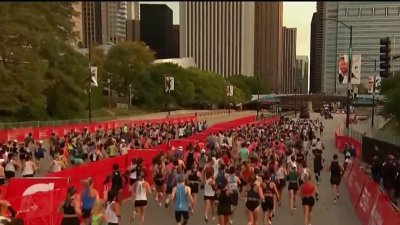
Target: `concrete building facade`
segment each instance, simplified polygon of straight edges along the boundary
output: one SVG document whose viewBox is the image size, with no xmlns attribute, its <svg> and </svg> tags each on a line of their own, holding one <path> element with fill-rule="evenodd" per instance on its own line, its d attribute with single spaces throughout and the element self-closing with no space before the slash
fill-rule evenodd
<svg viewBox="0 0 400 225">
<path fill-rule="evenodd" d="M 112 43 L 116 43 L 126 40 L 127 36 L 127 29 L 128 9 L 126 1 L 119 1 L 117 2 L 101 2 L 101 7 L 102 29 L 102 36 L 103 44 Z"/>
<path fill-rule="evenodd" d="M 309 61 L 308 56 L 303 56 L 299 55 L 301 56 L 296 56 L 296 75 L 297 81 L 296 83 L 297 93 L 302 94 L 307 94 L 309 89 L 308 82 L 308 75 Z"/>
<path fill-rule="evenodd" d="M 180 57 L 193 57 L 200 69 L 211 71 L 221 74 L 225 77 L 236 75 L 257 76 L 261 82 L 266 82 L 267 86 L 277 93 L 281 92 L 282 70 L 282 2 L 180 2 Z"/>
<path fill-rule="evenodd" d="M 83 8 L 81 9 L 82 15 L 82 47 L 85 48 L 97 44 L 102 44 L 102 27 L 101 6 L 101 2 L 89 1 L 84 1 L 79 5 Z"/>
<path fill-rule="evenodd" d="M 254 75 L 258 77 L 263 82 L 267 84 L 267 87 L 275 93 L 282 93 L 283 63 L 282 64 L 283 56 L 283 40 L 282 36 L 283 12 L 283 2 L 255 2 L 255 11 L 254 15 L 255 19 L 254 42 L 254 51 L 255 55 L 254 60 Z"/>
<path fill-rule="evenodd" d="M 379 40 L 384 37 L 391 36 L 396 36 L 400 37 L 400 2 L 380 1 L 371 2 L 363 1 L 343 1 L 341 2 L 324 2 L 323 12 L 324 18 L 327 18 L 339 20 L 349 25 L 353 26 L 353 50 L 352 55 L 361 55 L 361 83 L 367 85 L 368 76 L 379 75 L 379 62 L 378 65 L 378 71 L 374 73 L 375 67 L 374 60 L 379 59 L 380 49 Z M 338 58 L 340 54 L 348 54 L 349 50 L 349 39 L 350 34 L 349 29 L 342 25 L 331 21 L 323 21 L 324 28 L 323 35 L 324 37 L 322 83 L 322 91 L 326 93 L 346 93 L 347 85 L 343 84 L 339 84 L 337 76 L 338 72 Z M 394 70 L 397 71 L 400 65 L 398 59 L 394 66 Z M 398 43 L 394 52 L 400 53 L 400 46 Z M 400 39 L 398 38 L 397 43 Z"/>
<path fill-rule="evenodd" d="M 311 23 L 310 49 L 310 92 L 315 93 L 320 93 L 322 89 L 322 78 L 323 44 L 323 20 L 324 2 L 317 2 L 317 11 L 313 15 Z"/>
<path fill-rule="evenodd" d="M 283 72 L 282 89 L 282 93 L 287 94 L 291 94 L 295 92 L 294 89 L 299 87 L 297 84 L 298 80 L 296 74 L 296 48 L 297 28 L 289 28 L 283 27 L 282 31 L 283 45 Z"/>
<path fill-rule="evenodd" d="M 173 12 L 167 5 L 163 4 L 140 4 L 140 40 L 146 43 L 150 48 L 156 52 L 156 59 L 163 59 L 172 58 L 172 49 L 173 23 Z"/>
<path fill-rule="evenodd" d="M 135 2 L 128 2 L 127 5 L 127 40 L 130 41 L 140 41 L 140 15 L 139 2 L 137 1 Z"/>
</svg>

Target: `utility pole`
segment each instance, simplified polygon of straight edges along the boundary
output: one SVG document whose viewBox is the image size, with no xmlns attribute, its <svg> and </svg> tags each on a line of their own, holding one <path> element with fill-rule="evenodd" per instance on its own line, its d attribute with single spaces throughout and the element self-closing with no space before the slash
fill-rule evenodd
<svg viewBox="0 0 400 225">
<path fill-rule="evenodd" d="M 89 67 L 89 85 L 88 102 L 88 110 L 89 116 L 88 114 L 89 119 L 89 123 L 93 122 L 92 121 L 92 117 L 91 100 L 92 84 L 92 79 L 91 62 L 91 50 L 90 45 L 89 43 L 88 51 Z"/>
</svg>

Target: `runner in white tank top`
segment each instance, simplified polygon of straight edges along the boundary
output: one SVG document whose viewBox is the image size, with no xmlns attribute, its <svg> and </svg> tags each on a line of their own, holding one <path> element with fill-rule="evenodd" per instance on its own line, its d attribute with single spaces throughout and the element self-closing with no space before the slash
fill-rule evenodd
<svg viewBox="0 0 400 225">
<path fill-rule="evenodd" d="M 30 155 L 27 155 L 26 158 L 26 163 L 25 161 L 22 173 L 22 176 L 25 177 L 33 177 L 34 175 L 34 173 L 37 168 L 36 169 L 36 164 L 32 161 L 31 160 Z"/>
<path fill-rule="evenodd" d="M 113 211 L 112 206 L 114 204 L 118 204 L 114 201 L 113 201 L 109 203 L 107 203 L 107 204 L 105 212 L 105 216 L 107 219 L 108 224 L 118 225 L 119 219 L 116 213 Z"/>
</svg>

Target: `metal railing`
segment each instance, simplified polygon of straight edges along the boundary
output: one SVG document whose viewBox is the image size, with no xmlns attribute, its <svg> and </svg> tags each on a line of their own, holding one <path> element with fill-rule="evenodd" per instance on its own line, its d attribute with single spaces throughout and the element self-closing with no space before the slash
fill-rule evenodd
<svg viewBox="0 0 400 225">
<path fill-rule="evenodd" d="M 40 127 L 52 126 L 63 125 L 68 125 L 82 123 L 89 123 L 89 119 L 76 119 L 74 120 L 64 120 L 44 121 L 32 121 L 16 122 L 4 123 L 0 123 L 0 130 L 7 129 L 19 128 Z M 92 118 L 92 122 L 100 122 L 108 120 L 113 120 L 118 118 L 116 117 L 100 117 L 96 118 Z"/>
</svg>

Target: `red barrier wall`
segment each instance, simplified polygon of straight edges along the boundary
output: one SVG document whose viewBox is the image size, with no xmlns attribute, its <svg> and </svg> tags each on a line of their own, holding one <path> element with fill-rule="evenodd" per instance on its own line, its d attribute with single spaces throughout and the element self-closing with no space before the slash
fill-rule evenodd
<svg viewBox="0 0 400 225">
<path fill-rule="evenodd" d="M 81 181 L 90 177 L 94 177 L 94 186 L 99 192 L 101 197 L 103 197 L 105 189 L 103 183 L 107 176 L 111 174 L 113 164 L 117 163 L 120 167 L 120 172 L 125 172 L 130 163 L 131 159 L 140 157 L 143 158 L 143 166 L 145 167 L 147 174 L 147 180 L 152 184 L 151 170 L 152 160 L 162 149 L 168 147 L 165 145 L 161 145 L 160 149 L 130 150 L 127 155 L 120 156 L 78 166 L 69 168 L 60 172 L 47 174 L 47 178 L 54 177 L 65 177 L 70 179 L 69 186 L 75 186 L 80 191 L 82 187 Z M 43 212 L 32 214 L 21 214 L 20 218 L 23 218 L 27 225 L 59 224 L 61 218 L 59 213 L 55 211 L 64 198 L 66 191 L 66 184 L 65 187 L 60 190 L 46 192 L 44 196 L 43 193 L 39 193 L 29 196 L 29 199 L 30 205 L 25 205 L 28 207 L 33 206 L 38 208 L 42 208 Z M 235 120 L 230 123 L 224 123 L 223 127 L 235 127 L 243 125 L 247 123 L 254 122 L 255 117 L 248 117 L 236 120 Z M 8 186 L 2 186 L 2 197 L 7 193 L 7 199 L 12 202 L 21 201 L 18 196 L 11 196 L 12 192 L 8 193 L 7 189 Z M 125 182 L 123 189 L 123 198 L 129 197 L 130 193 L 128 189 L 129 185 Z M 183 139 L 175 141 L 175 143 L 192 142 L 194 139 Z M 196 137 L 203 137 L 210 132 L 208 130 Z M 271 122 L 280 118 L 275 117 L 265 120 Z M 46 199 L 53 199 L 50 202 Z M 265 123 L 265 121 L 261 121 L 260 123 Z M 109 126 L 109 124 L 101 126 Z M 66 128 L 61 128 L 66 130 Z"/>
<path fill-rule="evenodd" d="M 382 191 L 376 183 L 368 176 L 364 172 L 361 168 L 357 160 L 354 161 L 352 166 L 344 176 L 345 184 L 348 191 L 351 202 L 355 209 L 357 217 L 359 218 L 361 225 L 389 225 L 400 224 L 400 214 L 393 206 L 388 198 Z M 362 146 L 361 143 L 355 140 L 350 137 L 342 136 L 335 132 L 335 144 L 339 151 L 342 151 L 345 143 L 349 143 L 354 145 L 356 149 L 358 158 L 361 158 L 361 150 Z"/>
</svg>

